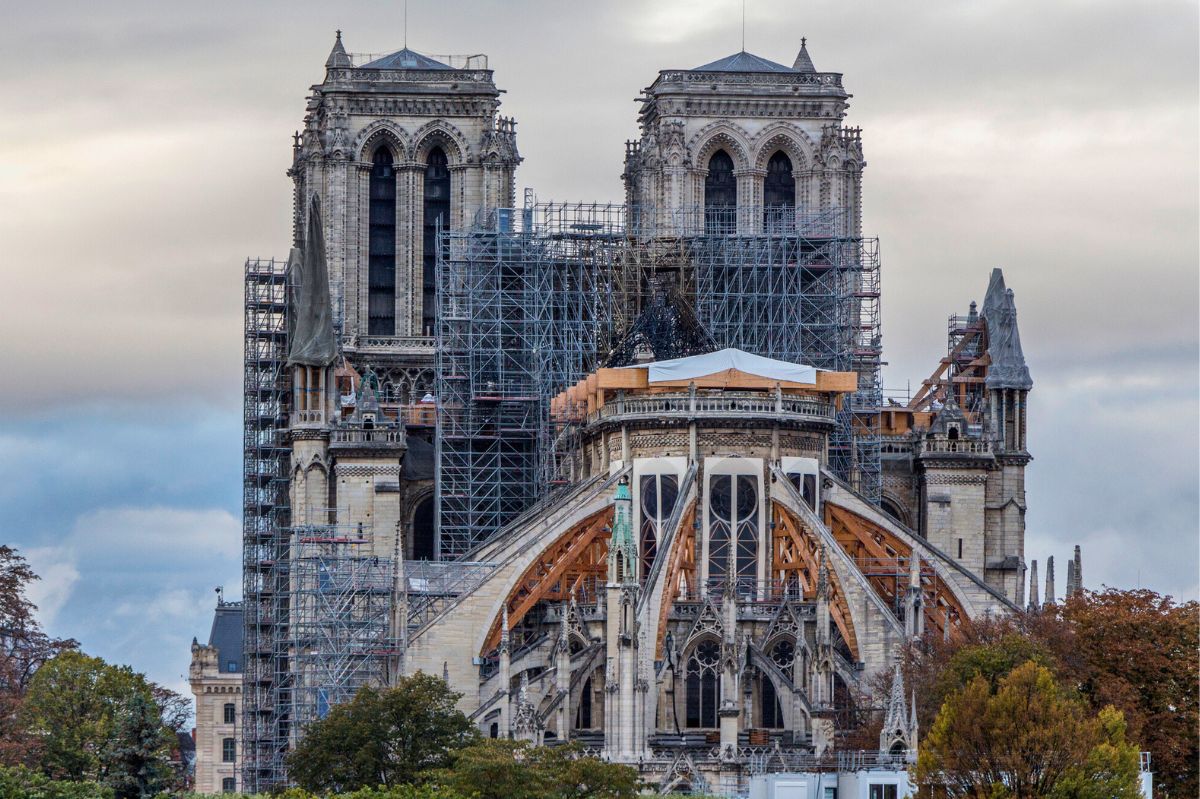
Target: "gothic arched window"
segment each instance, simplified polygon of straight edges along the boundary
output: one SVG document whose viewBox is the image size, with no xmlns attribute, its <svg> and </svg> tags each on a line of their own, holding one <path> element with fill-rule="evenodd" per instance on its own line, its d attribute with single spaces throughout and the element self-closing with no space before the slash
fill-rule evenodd
<svg viewBox="0 0 1200 799">
<path fill-rule="evenodd" d="M 732 233 L 736 231 L 737 186 L 733 160 L 725 150 L 717 150 L 709 160 L 704 190 L 705 222 L 706 232 L 715 233 Z"/>
<path fill-rule="evenodd" d="M 686 726 L 690 728 L 715 728 L 717 724 L 717 711 L 720 701 L 720 646 L 715 640 L 707 639 L 697 644 L 687 661 L 686 668 Z"/>
<path fill-rule="evenodd" d="M 764 181 L 764 227 L 767 233 L 787 233 L 794 232 L 795 187 L 792 162 L 784 152 L 780 151 L 772 155 L 767 164 L 767 171 Z"/>
<path fill-rule="evenodd" d="M 412 528 L 412 559 L 417 560 L 436 560 L 436 524 L 435 499 L 431 495 L 418 504 L 414 512 Z"/>
<path fill-rule="evenodd" d="M 645 578 L 653 564 L 657 551 L 657 543 L 663 533 L 662 528 L 674 509 L 678 491 L 678 481 L 676 475 L 664 475 L 649 474 L 642 476 L 640 483 L 641 522 L 640 527 L 640 547 L 642 563 L 642 576 Z"/>
<path fill-rule="evenodd" d="M 758 540 L 758 494 L 756 480 L 750 476 L 715 475 L 710 483 L 709 496 L 710 503 L 708 577 L 714 588 L 731 579 L 736 582 L 739 593 L 750 593 L 754 591 L 757 574 Z"/>
<path fill-rule="evenodd" d="M 433 147 L 427 156 L 424 180 L 422 330 L 424 334 L 433 335 L 436 322 L 436 282 L 437 238 L 439 229 L 445 229 L 449 223 L 451 187 L 447 156 L 441 147 Z"/>
<path fill-rule="evenodd" d="M 782 709 L 774 683 L 765 673 L 760 679 L 760 719 L 762 728 L 776 729 L 785 727 Z"/>
<path fill-rule="evenodd" d="M 392 154 L 386 146 L 381 146 L 374 152 L 369 184 L 368 305 L 368 333 L 372 335 L 395 335 L 396 197 L 396 186 Z"/>
</svg>

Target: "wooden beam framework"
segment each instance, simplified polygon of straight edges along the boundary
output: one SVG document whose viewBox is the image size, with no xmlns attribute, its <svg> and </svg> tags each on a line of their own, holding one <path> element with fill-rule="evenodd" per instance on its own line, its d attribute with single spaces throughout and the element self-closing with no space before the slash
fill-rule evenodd
<svg viewBox="0 0 1200 799">
<path fill-rule="evenodd" d="M 516 626 L 535 605 L 542 600 L 565 601 L 590 578 L 603 579 L 606 573 L 609 536 L 613 517 L 613 506 L 609 505 L 573 526 L 539 554 L 522 575 L 506 599 L 510 627 Z M 501 634 L 502 612 L 497 612 L 480 654 L 485 655 L 498 647 Z"/>
<path fill-rule="evenodd" d="M 967 398 L 967 385 L 972 384 L 981 384 L 985 381 L 990 358 L 987 349 L 986 325 L 980 320 L 969 327 L 948 355 L 942 358 L 937 368 L 930 377 L 922 381 L 922 386 L 907 406 L 910 410 L 931 411 L 934 402 L 945 403 L 948 388 L 954 386 L 957 402 L 965 411 L 968 407 Z M 978 352 L 982 354 L 964 364 L 963 352 L 974 342 L 979 342 Z M 950 376 L 946 376 L 952 365 L 957 367 Z"/>
<path fill-rule="evenodd" d="M 876 591 L 889 607 L 900 607 L 909 582 L 909 565 L 912 554 L 912 548 L 888 530 L 845 508 L 826 502 L 824 506 L 825 521 L 839 545 L 856 563 Z M 941 580 L 933 566 L 926 561 L 922 563 L 921 581 L 926 628 L 944 632 L 948 621 L 952 629 L 958 626 L 966 617 L 965 609 L 949 587 Z"/>
<path fill-rule="evenodd" d="M 777 501 L 772 501 L 772 518 L 774 525 L 772 544 L 772 574 L 781 587 L 786 586 L 799 586 L 806 600 L 815 602 L 820 561 L 820 539 L 809 530 L 802 520 Z M 830 614 L 856 661 L 860 658 L 856 633 L 845 594 L 833 569 L 828 567 L 830 599 Z"/>
<path fill-rule="evenodd" d="M 660 603 L 655 656 L 657 660 L 662 658 L 668 616 L 676 598 L 696 589 L 697 585 L 697 574 L 695 558 L 696 548 L 696 529 L 695 525 L 697 501 L 693 500 L 681 518 L 680 525 L 675 536 L 667 565 L 665 578 L 663 582 L 663 595 Z"/>
</svg>

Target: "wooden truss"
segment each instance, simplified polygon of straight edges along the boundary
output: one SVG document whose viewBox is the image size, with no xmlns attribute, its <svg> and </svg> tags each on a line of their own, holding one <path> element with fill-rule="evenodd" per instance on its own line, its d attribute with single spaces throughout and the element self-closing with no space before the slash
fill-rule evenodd
<svg viewBox="0 0 1200 799">
<path fill-rule="evenodd" d="M 922 381 L 922 386 L 909 403 L 907 409 L 919 411 L 932 410 L 935 402 L 945 404 L 948 390 L 953 386 L 957 404 L 966 411 L 972 409 L 967 397 L 979 385 L 985 383 L 990 357 L 988 353 L 986 324 L 980 319 L 967 326 L 962 337 L 940 362 L 937 368 L 930 377 Z M 964 354 L 972 343 L 978 343 L 978 356 L 973 358 Z"/>
<path fill-rule="evenodd" d="M 538 602 L 543 600 L 564 601 L 589 581 L 602 582 L 606 573 L 608 547 L 614 508 L 610 505 L 574 525 L 539 554 L 522 575 L 506 599 L 510 626 L 516 626 Z M 498 611 L 492 623 L 480 655 L 485 655 L 495 649 L 500 642 L 502 613 Z"/>
<path fill-rule="evenodd" d="M 912 548 L 898 537 L 886 529 L 845 508 L 826 502 L 824 506 L 825 521 L 840 546 L 853 560 L 883 600 L 892 608 L 901 608 L 908 589 Z M 954 629 L 966 618 L 965 609 L 948 585 L 940 579 L 932 564 L 926 561 L 922 565 L 920 576 L 926 629 L 935 629 L 944 634 L 948 623 Z"/>
<path fill-rule="evenodd" d="M 772 576 L 780 587 L 798 587 L 806 600 L 816 600 L 818 575 L 821 555 L 819 538 L 793 513 L 777 501 L 772 501 L 773 536 L 772 541 Z M 827 568 L 829 579 L 830 615 L 848 646 L 855 660 L 860 659 L 857 638 L 846 596 L 833 569 Z"/>
<path fill-rule="evenodd" d="M 671 609 L 676 598 L 695 591 L 697 587 L 696 548 L 696 501 L 694 499 L 681 518 L 680 526 L 676 532 L 666 567 L 666 574 L 663 583 L 663 595 L 660 603 L 655 654 L 656 659 L 663 659 L 663 645 L 667 628 L 667 620 Z"/>
</svg>

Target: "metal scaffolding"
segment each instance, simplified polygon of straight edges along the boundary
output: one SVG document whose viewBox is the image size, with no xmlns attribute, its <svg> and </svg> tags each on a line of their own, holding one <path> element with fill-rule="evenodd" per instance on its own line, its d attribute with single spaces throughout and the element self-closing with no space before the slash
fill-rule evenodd
<svg viewBox="0 0 1200 799">
<path fill-rule="evenodd" d="M 371 541 L 363 536 L 361 527 L 316 524 L 291 528 L 290 577 L 290 619 L 287 641 L 292 669 L 292 719 L 298 731 L 310 722 L 324 717 L 332 706 L 349 701 L 360 688 L 367 685 L 383 686 L 399 672 L 402 640 L 399 630 L 399 576 L 393 559 L 374 554 Z"/>
<path fill-rule="evenodd" d="M 668 213 L 597 204 L 530 204 L 523 208 L 493 211 L 468 230 L 442 233 L 438 263 L 437 369 L 440 556 L 460 558 L 501 529 L 555 482 L 554 440 L 548 417 L 548 399 L 601 364 L 629 359 L 635 347 L 649 348 L 656 357 L 674 357 L 700 347 L 730 347 L 827 369 L 859 372 L 859 391 L 846 401 L 831 446 L 831 468 L 872 500 L 879 499 L 880 477 L 877 411 L 880 401 L 879 265 L 877 240 L 857 237 L 850 215 L 840 209 L 811 213 L 788 208 L 693 209 Z M 674 314 L 647 324 L 646 313 Z"/>
<path fill-rule="evenodd" d="M 546 489 L 548 454 L 551 444 L 548 411 L 550 397 L 594 368 L 611 315 L 609 278 L 619 229 L 603 206 L 539 206 L 493 212 L 468 231 L 446 231 L 441 238 L 437 272 L 439 305 L 437 340 L 439 555 L 444 559 L 460 558 L 510 521 Z"/>
<path fill-rule="evenodd" d="M 243 785 L 251 793 L 279 782 L 284 778 L 282 757 L 287 748 L 290 701 L 286 651 L 281 651 L 281 636 L 286 636 L 288 612 L 288 472 L 290 453 L 284 438 L 287 427 L 290 385 L 285 367 L 287 352 L 287 263 L 272 259 L 248 259 L 245 265 L 244 287 L 243 566 L 244 665 L 243 680 L 242 747 Z"/>
</svg>

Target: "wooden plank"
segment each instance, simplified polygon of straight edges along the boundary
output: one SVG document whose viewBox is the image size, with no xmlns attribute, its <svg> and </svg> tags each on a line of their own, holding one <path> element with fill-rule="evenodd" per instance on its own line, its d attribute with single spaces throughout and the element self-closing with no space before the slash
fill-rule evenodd
<svg viewBox="0 0 1200 799">
<path fill-rule="evenodd" d="M 636 368 L 601 368 L 596 372 L 597 384 L 599 388 L 615 390 L 620 389 L 639 389 L 648 387 L 648 369 L 638 367 Z"/>
</svg>

